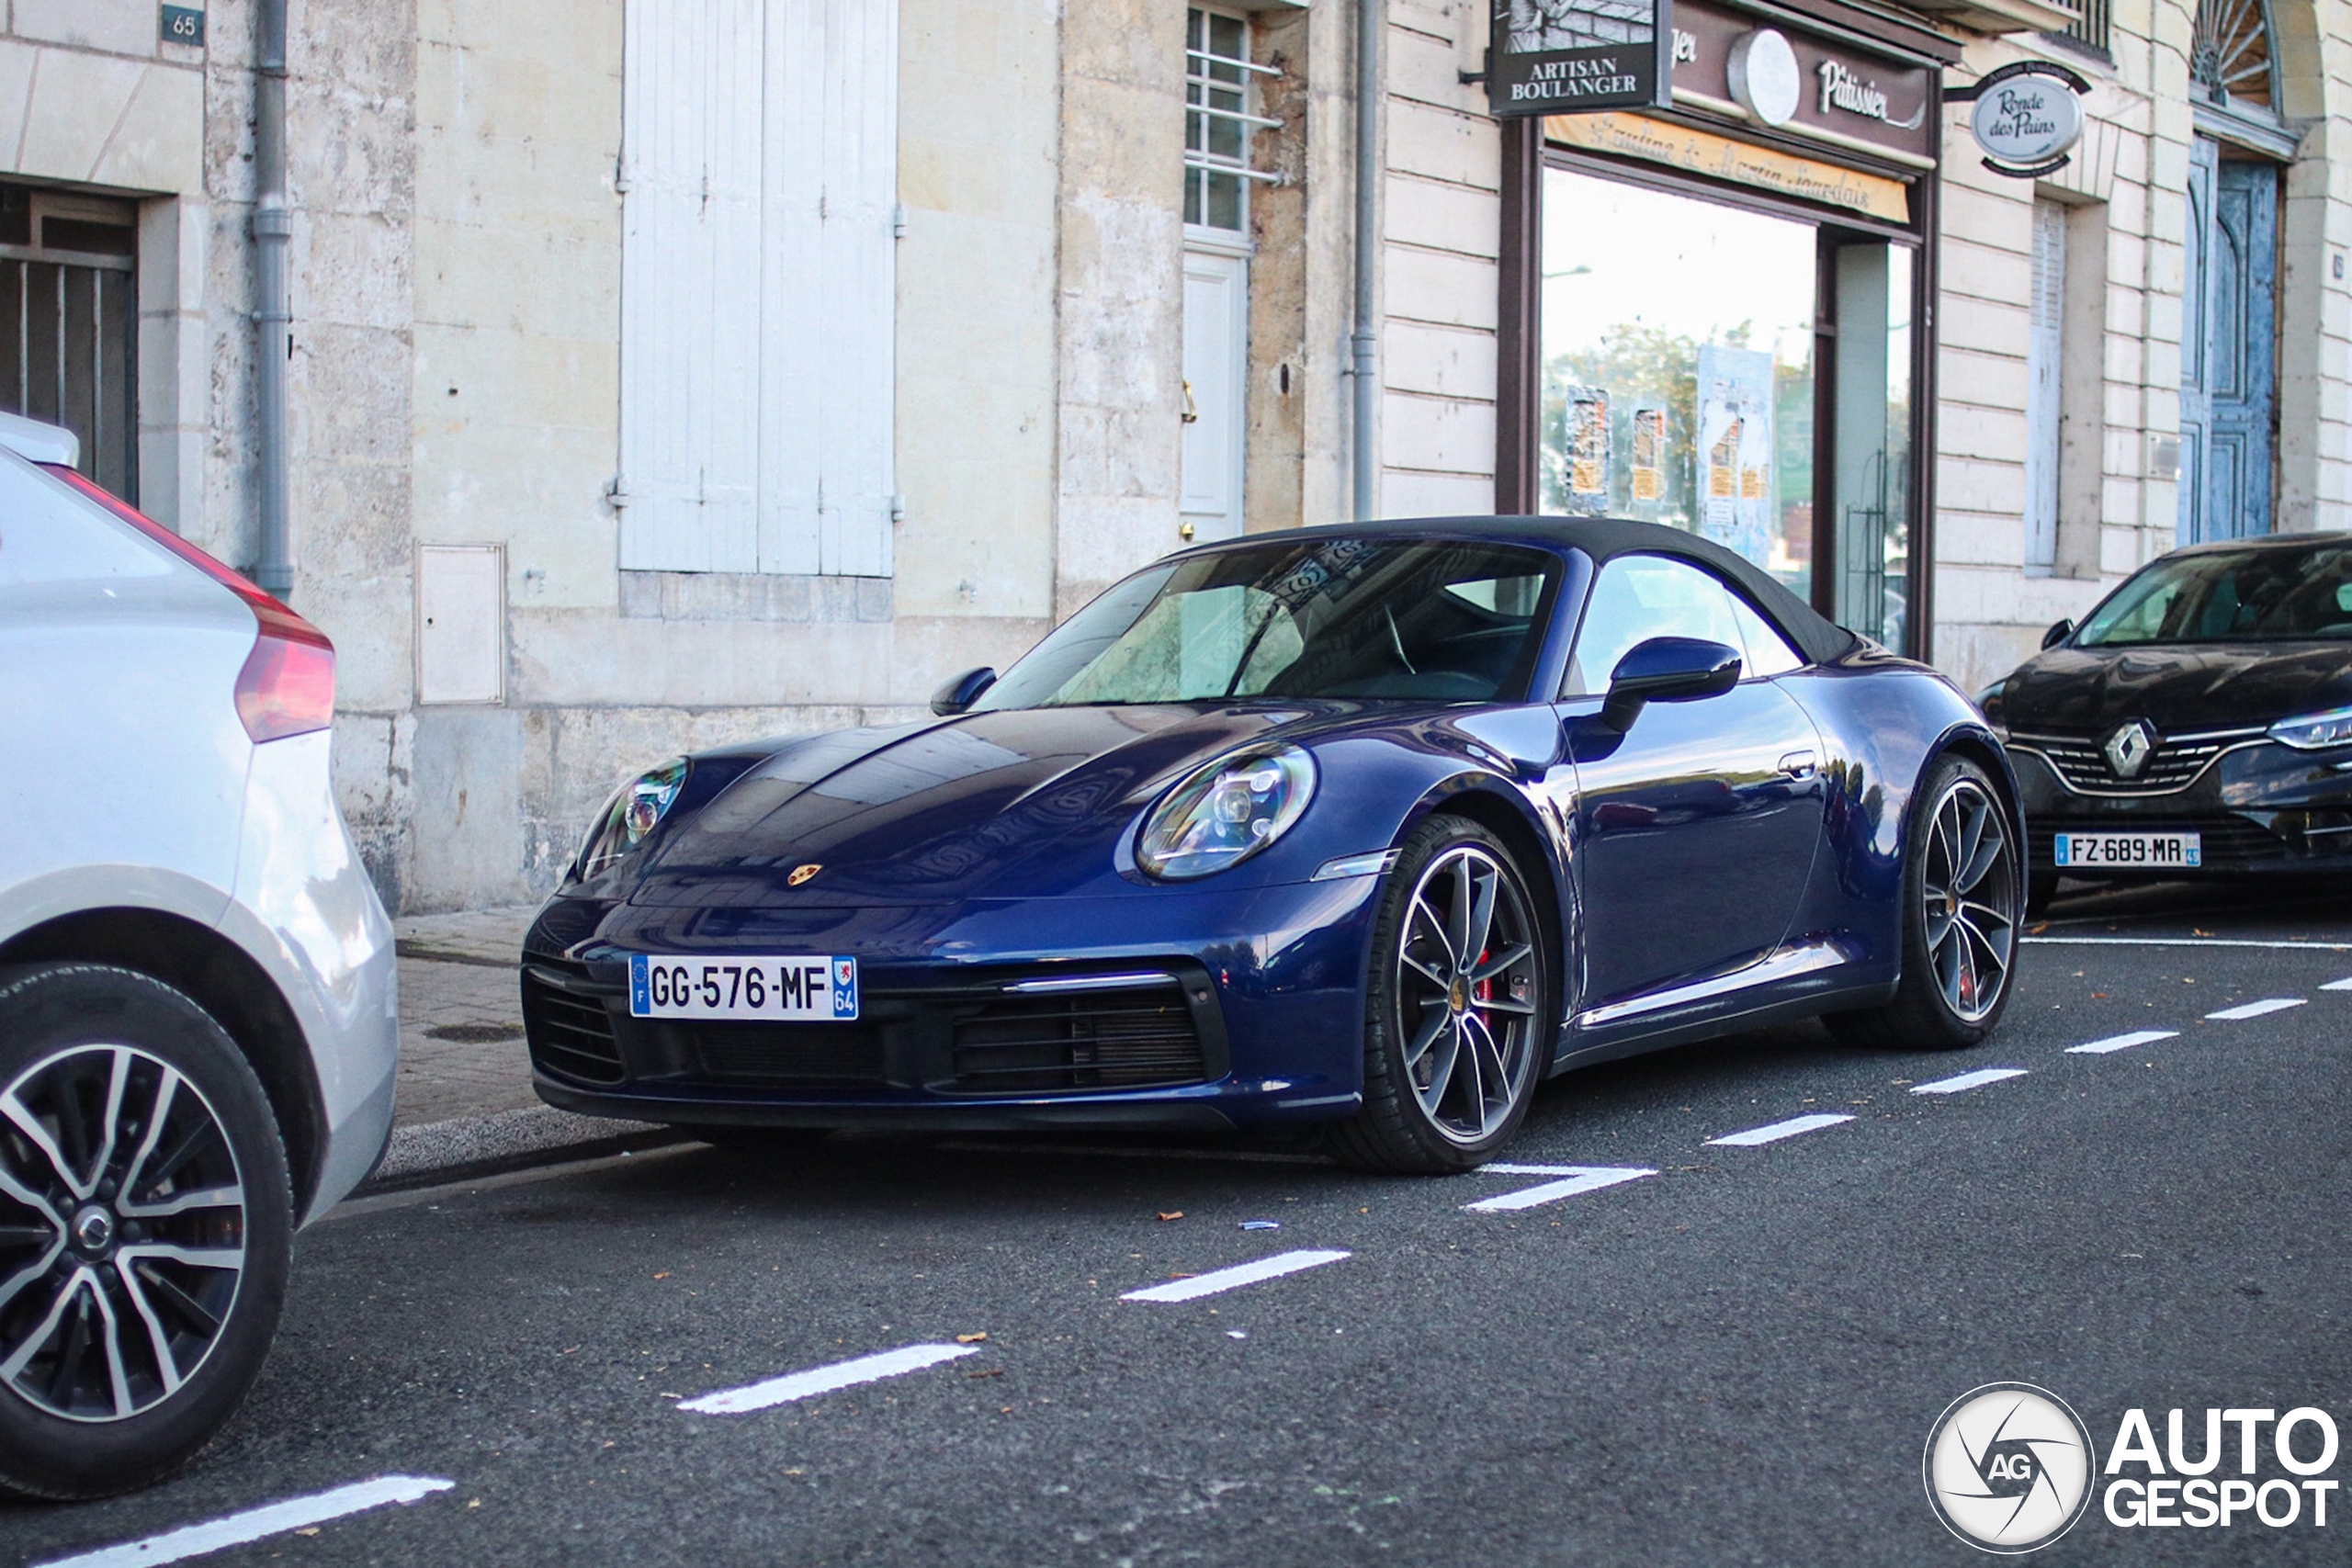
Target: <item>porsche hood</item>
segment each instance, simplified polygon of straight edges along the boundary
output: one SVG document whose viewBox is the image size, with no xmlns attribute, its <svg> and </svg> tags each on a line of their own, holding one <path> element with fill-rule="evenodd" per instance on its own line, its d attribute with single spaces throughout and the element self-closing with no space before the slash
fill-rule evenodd
<svg viewBox="0 0 2352 1568">
<path fill-rule="evenodd" d="M 1255 740 L 1305 739 L 1353 705 L 1296 704 L 1277 709 L 1171 706 L 1060 707 L 978 713 L 912 726 L 832 732 L 785 746 L 650 844 L 628 899 L 639 906 L 922 903 L 1074 891 L 1072 867 L 1094 867 L 1105 886 L 1121 885 L 1113 862 L 1117 840 L 1161 789 L 1186 772 Z"/>
</svg>

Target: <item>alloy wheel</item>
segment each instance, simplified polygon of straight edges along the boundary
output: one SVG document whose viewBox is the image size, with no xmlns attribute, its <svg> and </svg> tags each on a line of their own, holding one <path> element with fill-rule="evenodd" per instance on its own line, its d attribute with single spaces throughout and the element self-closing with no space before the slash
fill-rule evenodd
<svg viewBox="0 0 2352 1568">
<path fill-rule="evenodd" d="M 1536 924 L 1518 882 L 1494 856 L 1476 845 L 1457 844 L 1435 855 L 1418 878 L 1400 929 L 1395 1007 L 1407 1080 L 1430 1126 L 1451 1142 L 1468 1147 L 1494 1136 L 1509 1121 L 1532 1080 L 1536 1015 L 1541 991 Z"/>
<path fill-rule="evenodd" d="M 1946 1006 L 1961 1021 L 1973 1024 L 1990 1015 L 2002 998 L 2012 964 L 2019 898 L 2018 851 L 1998 803 L 1973 778 L 1956 780 L 1937 804 L 1930 824 L 1921 886 L 1923 933 L 1931 968 Z"/>
<path fill-rule="evenodd" d="M 245 1192 L 235 1154 L 213 1108 L 195 1084 L 170 1065 L 132 1045 L 76 1044 L 34 1063 L 0 1091 L 0 1383 L 47 1414 L 84 1422 L 119 1422 L 170 1398 L 192 1377 L 222 1336 L 245 1268 Z"/>
</svg>

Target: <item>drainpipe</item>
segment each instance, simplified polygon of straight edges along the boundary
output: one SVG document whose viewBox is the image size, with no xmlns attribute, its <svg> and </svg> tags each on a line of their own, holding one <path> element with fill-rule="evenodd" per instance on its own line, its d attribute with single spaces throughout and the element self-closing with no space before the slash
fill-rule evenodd
<svg viewBox="0 0 2352 1568">
<path fill-rule="evenodd" d="M 254 243 L 259 456 L 259 547 L 255 577 L 263 590 L 285 599 L 292 587 L 287 440 L 287 367 L 290 354 L 290 308 L 286 255 L 292 228 L 287 201 L 286 99 L 287 0 L 261 0 L 257 6 L 254 152 L 256 198 L 250 223 Z"/>
<path fill-rule="evenodd" d="M 1377 249 L 1378 130 L 1381 44 L 1387 0 L 1359 0 L 1357 52 L 1354 322 L 1351 339 L 1353 401 L 1352 494 L 1355 519 L 1369 520 L 1377 512 L 1375 432 L 1377 339 L 1374 318 Z"/>
</svg>

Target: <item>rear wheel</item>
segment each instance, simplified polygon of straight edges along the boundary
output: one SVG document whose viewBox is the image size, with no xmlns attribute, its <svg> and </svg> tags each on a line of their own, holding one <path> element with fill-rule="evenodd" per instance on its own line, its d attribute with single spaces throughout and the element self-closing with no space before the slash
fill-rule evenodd
<svg viewBox="0 0 2352 1568">
<path fill-rule="evenodd" d="M 1523 1119 L 1543 1066 L 1548 990 L 1546 942 L 1527 887 L 1506 846 L 1484 828 L 1462 818 L 1439 816 L 1407 839 L 1374 925 L 1365 1016 L 1364 1106 L 1329 1134 L 1331 1151 L 1351 1165 L 1385 1171 L 1442 1174 L 1476 1168 L 1506 1145 Z"/>
<path fill-rule="evenodd" d="M 266 1098 L 242 1054 L 216 1022 L 187 997 L 145 976 L 101 965 L 57 964 L 0 971 L 0 1488 L 56 1499 L 104 1496 L 149 1483 L 185 1463 L 230 1418 L 260 1371 L 283 1303 L 293 1224 L 285 1156 Z"/>
<path fill-rule="evenodd" d="M 1826 1021 L 1850 1043 L 1883 1049 L 1960 1049 L 1977 1044 L 1991 1033 L 2007 1002 L 2026 885 L 2021 851 L 1996 786 L 1984 770 L 1963 758 L 1946 757 L 1932 768 L 1920 795 L 1924 807 L 1913 823 L 1905 874 L 1901 978 L 1894 999 L 1882 1008 L 1833 1015 Z"/>
</svg>

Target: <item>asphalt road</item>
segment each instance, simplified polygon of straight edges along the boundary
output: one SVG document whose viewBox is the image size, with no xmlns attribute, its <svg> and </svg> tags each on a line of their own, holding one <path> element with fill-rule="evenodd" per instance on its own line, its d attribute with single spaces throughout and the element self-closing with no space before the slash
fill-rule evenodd
<svg viewBox="0 0 2352 1568">
<path fill-rule="evenodd" d="M 2346 1210 L 2352 989 L 2352 904 L 2155 893 L 2064 901 L 2026 957 L 2003 1032 L 1962 1055 L 1851 1054 L 1813 1025 L 1700 1046 L 1556 1080 L 1541 1098 L 1511 1163 L 1655 1171 L 1513 1210 L 1465 1206 L 1571 1178 L 1491 1172 L 1444 1181 L 1370 1179 L 1282 1152 L 839 1138 L 806 1155 L 758 1156 L 693 1147 L 357 1205 L 306 1233 L 284 1328 L 263 1382 L 224 1438 L 183 1476 L 145 1495 L 81 1508 L 0 1507 L 0 1557 L 43 1562 L 388 1474 L 454 1484 L 203 1559 L 208 1562 L 587 1563 L 1964 1563 L 1988 1560 L 1944 1530 L 1922 1494 L 1921 1448 L 1939 1412 L 1977 1384 L 2025 1380 L 2069 1401 L 2105 1456 L 2126 1408 L 2188 1410 L 2193 1450 L 2206 1406 L 2352 1410 L 2352 1217 Z M 2041 1562 L 2343 1562 L 2352 1500 L 2338 1493 L 2327 1526 L 2118 1529 L 2093 1509 Z M 689 1412 L 692 1400 L 888 1350 L 927 1346 L 962 1354 L 900 1375 L 733 1415 Z M 1187 1302 L 1121 1301 L 1122 1293 L 1297 1251 L 1347 1256 Z M 1852 1118 L 1756 1147 L 1709 1142 L 1797 1116 Z M 1978 1067 L 2024 1072 L 1948 1095 L 1912 1090 Z M 2097 1054 L 2067 1048 L 2145 1030 L 2172 1037 Z M 2299 1004 L 2245 1019 L 2208 1015 L 2272 998 Z"/>
</svg>

